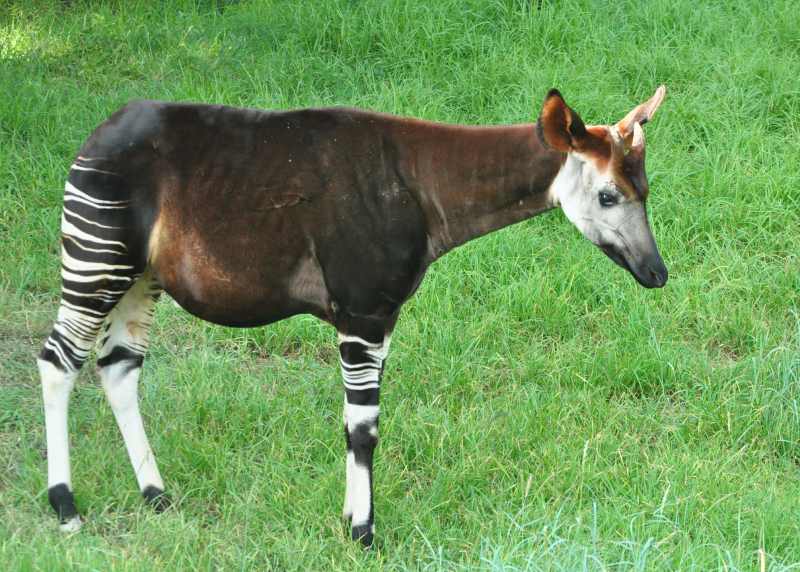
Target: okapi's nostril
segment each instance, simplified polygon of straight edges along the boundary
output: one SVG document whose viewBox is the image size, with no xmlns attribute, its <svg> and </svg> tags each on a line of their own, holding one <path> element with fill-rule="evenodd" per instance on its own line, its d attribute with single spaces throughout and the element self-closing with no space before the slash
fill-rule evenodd
<svg viewBox="0 0 800 572">
<path fill-rule="evenodd" d="M 662 266 L 661 268 L 648 268 L 649 272 L 654 284 L 658 287 L 662 287 L 666 284 L 668 277 L 668 272 L 666 268 Z"/>
</svg>

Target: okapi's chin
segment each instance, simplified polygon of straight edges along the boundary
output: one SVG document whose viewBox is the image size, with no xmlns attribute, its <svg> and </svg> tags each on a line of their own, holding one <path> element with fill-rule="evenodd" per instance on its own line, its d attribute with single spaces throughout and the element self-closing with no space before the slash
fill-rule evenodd
<svg viewBox="0 0 800 572">
<path fill-rule="evenodd" d="M 651 261 L 646 261 L 642 263 L 631 265 L 627 259 L 614 245 L 608 244 L 602 244 L 598 246 L 613 262 L 630 273 L 640 285 L 646 288 L 661 288 L 666 284 L 668 277 L 668 272 L 662 260 L 658 255 Z"/>
</svg>

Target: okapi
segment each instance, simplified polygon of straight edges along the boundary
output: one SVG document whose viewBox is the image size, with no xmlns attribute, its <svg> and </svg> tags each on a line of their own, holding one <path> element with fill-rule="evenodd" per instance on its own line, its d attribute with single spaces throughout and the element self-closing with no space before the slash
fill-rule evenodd
<svg viewBox="0 0 800 572">
<path fill-rule="evenodd" d="M 81 148 L 66 182 L 62 221 L 62 297 L 55 325 L 39 357 L 46 425 L 49 500 L 64 531 L 80 528 L 71 482 L 67 426 L 68 400 L 78 372 L 99 336 L 97 364 L 101 381 L 123 437 L 142 495 L 159 510 L 169 505 L 162 480 L 145 433 L 138 405 L 137 388 L 156 300 L 163 290 L 193 316 L 225 326 L 256 327 L 306 312 L 336 327 L 345 395 L 346 486 L 343 516 L 350 521 L 352 538 L 368 546 L 373 542 L 372 456 L 378 439 L 379 387 L 391 335 L 402 305 L 414 294 L 431 262 L 465 242 L 559 206 L 581 233 L 645 287 L 663 287 L 668 277 L 648 223 L 645 205 L 648 194 L 643 126 L 653 115 L 666 95 L 664 87 L 613 126 L 586 126 L 556 90 L 549 91 L 536 124 L 482 127 L 443 124 L 348 108 L 309 109 L 275 112 L 219 106 L 143 101 L 130 103 L 99 126 Z"/>
</svg>

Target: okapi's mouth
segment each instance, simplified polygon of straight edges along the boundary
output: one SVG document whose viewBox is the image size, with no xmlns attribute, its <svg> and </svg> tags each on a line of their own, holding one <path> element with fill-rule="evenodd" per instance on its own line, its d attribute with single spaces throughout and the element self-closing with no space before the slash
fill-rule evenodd
<svg viewBox="0 0 800 572">
<path fill-rule="evenodd" d="M 628 271 L 636 280 L 642 286 L 648 288 L 661 288 L 667 283 L 668 272 L 660 256 L 657 252 L 650 261 L 645 261 L 633 268 L 629 263 L 627 258 L 612 244 L 600 244 L 599 247 L 607 256 L 619 266 Z"/>
</svg>

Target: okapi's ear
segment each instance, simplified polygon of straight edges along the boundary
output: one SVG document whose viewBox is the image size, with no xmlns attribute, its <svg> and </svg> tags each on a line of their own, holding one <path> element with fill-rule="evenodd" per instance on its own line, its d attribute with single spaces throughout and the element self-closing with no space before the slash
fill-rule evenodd
<svg viewBox="0 0 800 572">
<path fill-rule="evenodd" d="M 633 127 L 635 123 L 643 125 L 651 119 L 663 101 L 666 93 L 665 85 L 661 85 L 650 99 L 634 108 L 620 121 L 616 125 L 622 137 L 626 139 L 626 143 L 630 144 L 630 139 L 633 135 Z"/>
<path fill-rule="evenodd" d="M 546 96 L 539 119 L 539 128 L 544 141 L 552 148 L 561 152 L 568 152 L 580 147 L 580 141 L 587 136 L 585 125 L 577 113 L 568 106 L 557 89 L 551 89 Z"/>
</svg>

